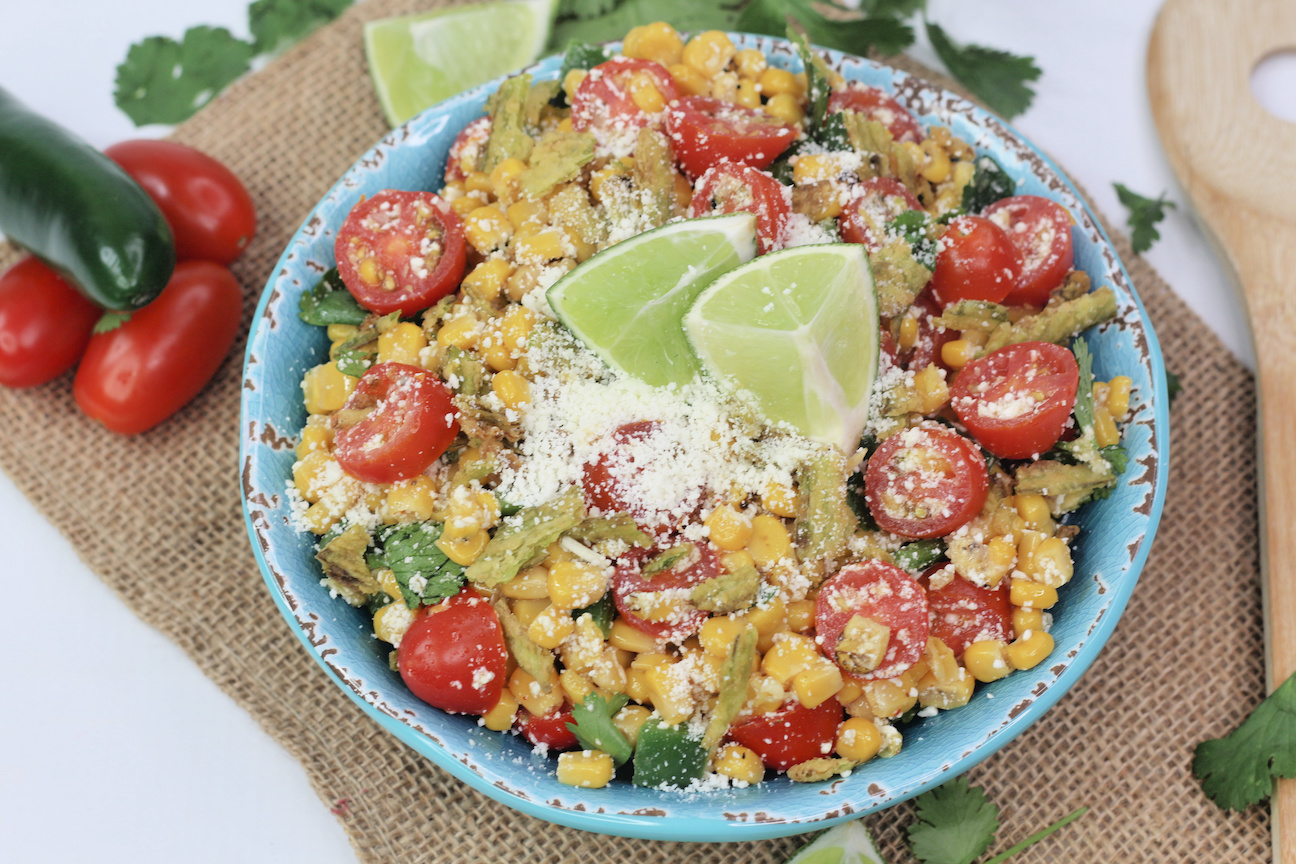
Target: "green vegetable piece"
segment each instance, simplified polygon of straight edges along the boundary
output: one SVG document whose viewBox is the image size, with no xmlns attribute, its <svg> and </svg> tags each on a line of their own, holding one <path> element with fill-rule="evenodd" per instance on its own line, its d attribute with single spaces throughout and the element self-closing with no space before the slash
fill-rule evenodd
<svg viewBox="0 0 1296 864">
<path fill-rule="evenodd" d="M 933 319 L 933 324 L 953 330 L 980 330 L 988 333 L 997 329 L 1001 324 L 1010 323 L 1007 308 L 1001 304 L 978 300 L 961 300 L 947 307 L 940 316 Z"/>
<path fill-rule="evenodd" d="M 715 3 L 699 3 L 694 0 L 621 0 L 615 3 L 610 0 L 569 0 L 571 5 L 565 8 L 578 8 L 593 13 L 581 17 L 560 13 L 550 36 L 550 50 L 559 50 L 573 41 L 592 43 L 622 39 L 631 28 L 661 20 L 670 21 L 675 28 L 682 32 L 699 32 L 712 29 L 733 30 L 737 14 L 732 8 Z M 595 10 L 606 10 L 606 15 Z"/>
<path fill-rule="evenodd" d="M 469 581 L 489 588 L 503 584 L 513 578 L 522 569 L 539 560 L 547 548 L 564 533 L 579 525 L 587 515 L 584 498 L 579 487 L 574 486 L 546 505 L 525 508 L 515 515 L 505 519 L 481 554 L 465 572 Z"/>
<path fill-rule="evenodd" d="M 321 25 L 331 21 L 352 5 L 353 0 L 255 0 L 248 8 L 249 29 L 254 39 L 255 50 L 259 53 L 270 53 L 299 40 Z"/>
<path fill-rule="evenodd" d="M 594 159 L 595 137 L 589 132 L 567 132 L 555 130 L 545 134 L 535 146 L 531 154 L 529 167 L 522 173 L 519 181 L 523 192 L 528 198 L 541 199 L 560 184 L 568 182 L 579 175 L 582 167 Z"/>
<path fill-rule="evenodd" d="M 1066 496 L 1076 494 L 1088 495 L 1096 490 L 1112 485 L 1116 478 L 1109 468 L 1105 470 L 1086 464 L 1065 464 L 1056 460 L 1041 459 L 1019 467 L 1015 475 L 1015 489 L 1018 494 L 1036 494 L 1048 496 Z"/>
<path fill-rule="evenodd" d="M 653 538 L 640 529 L 628 513 L 620 513 L 605 517 L 589 517 L 567 534 L 587 546 L 607 541 L 619 541 L 642 548 L 650 547 L 653 543 Z"/>
<path fill-rule="evenodd" d="M 709 756 L 708 750 L 699 739 L 691 736 L 686 725 L 668 726 L 658 717 L 653 716 L 640 729 L 634 756 L 634 772 L 632 781 L 635 785 L 655 788 L 668 787 L 684 788 L 704 774 Z"/>
<path fill-rule="evenodd" d="M 483 171 L 489 173 L 507 158 L 517 158 L 525 162 L 529 158 L 535 142 L 526 129 L 526 106 L 531 87 L 531 77 L 528 73 L 506 79 L 493 96 L 490 108 L 491 120 L 491 133 L 487 143 Z"/>
<path fill-rule="evenodd" d="M 614 723 L 612 718 L 627 704 L 628 698 L 625 694 L 613 694 L 609 700 L 595 691 L 586 694 L 582 704 L 572 706 L 572 715 L 576 722 L 566 724 L 568 729 L 575 734 L 583 749 L 603 751 L 609 755 L 618 767 L 630 759 L 634 752 L 632 745 Z"/>
<path fill-rule="evenodd" d="M 187 28 L 180 42 L 165 36 L 152 36 L 131 45 L 123 62 L 117 66 L 114 99 L 118 107 L 139 127 L 155 123 L 174 124 L 186 120 L 228 85 L 248 71 L 255 52 L 252 45 L 235 37 L 225 28 L 205 26 Z"/>
<path fill-rule="evenodd" d="M 651 225 L 655 227 L 663 225 L 674 215 L 675 185 L 674 157 L 667 137 L 659 131 L 645 127 L 639 133 L 634 153 L 635 161 L 632 171 L 632 177 L 635 188 L 640 191 L 643 209 Z"/>
<path fill-rule="evenodd" d="M 460 395 L 474 396 L 483 395 L 490 390 L 490 385 L 483 362 L 474 355 L 452 346 L 447 350 L 441 366 L 441 374 L 445 381 Z"/>
<path fill-rule="evenodd" d="M 746 564 L 732 571 L 723 572 L 696 585 L 690 593 L 690 600 L 696 608 L 715 614 L 726 614 L 750 608 L 755 601 L 761 582 L 759 573 L 754 565 Z"/>
<path fill-rule="evenodd" d="M 527 98 L 524 108 L 524 116 L 527 127 L 535 129 L 539 128 L 544 111 L 558 95 L 562 94 L 561 79 L 536 82 L 532 87 Z"/>
<path fill-rule="evenodd" d="M 1047 307 L 1038 314 L 1022 318 L 1014 324 L 1002 324 L 993 331 L 978 356 L 982 356 L 1007 345 L 1030 341 L 1042 341 L 1064 344 L 1073 337 L 1088 328 L 1115 318 L 1118 312 L 1114 292 L 1108 287 L 1104 286 L 1079 298 Z"/>
<path fill-rule="evenodd" d="M 587 613 L 606 638 L 611 634 L 612 624 L 615 618 L 616 610 L 613 594 L 608 592 L 596 602 L 583 608 L 572 610 L 572 618 L 578 620 Z"/>
<path fill-rule="evenodd" d="M 924 540 L 910 543 L 903 546 L 894 553 L 894 565 L 912 573 L 918 573 L 940 560 L 945 554 L 944 542 L 940 540 Z"/>
<path fill-rule="evenodd" d="M 854 111 L 848 110 L 841 112 L 849 141 L 852 148 L 864 154 L 875 154 L 882 158 L 881 167 L 884 176 L 889 176 L 889 167 L 886 161 L 894 147 L 894 140 L 886 126 L 876 120 L 872 120 Z"/>
<path fill-rule="evenodd" d="M 1222 809 L 1242 810 L 1270 796 L 1275 778 L 1296 778 L 1296 675 L 1292 675 L 1259 704 L 1241 725 L 1224 737 L 1205 741 L 1196 746 L 1192 763 L 1192 772 L 1201 782 L 1204 793 Z"/>
<path fill-rule="evenodd" d="M 807 77 L 807 94 L 808 104 L 803 123 L 804 128 L 811 134 L 823 124 L 831 91 L 830 72 L 825 61 L 812 49 L 806 32 L 800 27 L 788 25 L 786 31 L 787 39 L 792 42 L 803 63 L 805 73 Z"/>
<path fill-rule="evenodd" d="M 364 374 L 373 363 L 377 353 L 371 351 L 351 350 L 340 352 L 334 359 L 337 367 L 343 374 L 358 378 Z"/>
<path fill-rule="evenodd" d="M 951 74 L 994 111 L 1010 120 L 1028 109 L 1035 94 L 1026 82 L 1038 80 L 1042 72 L 1030 56 L 1020 56 L 999 50 L 971 44 L 961 46 L 951 40 L 942 28 L 927 20 L 926 28 L 929 39 L 941 61 Z"/>
<path fill-rule="evenodd" d="M 1165 193 L 1155 199 L 1150 199 L 1133 192 L 1120 183 L 1113 183 L 1119 201 L 1129 212 L 1128 224 L 1131 230 L 1131 244 L 1135 253 L 1140 254 L 1148 250 L 1161 237 L 1156 227 L 1165 217 L 1167 210 L 1176 208 L 1175 202 L 1167 200 Z"/>
<path fill-rule="evenodd" d="M 878 296 L 879 313 L 886 317 L 895 317 L 908 309 L 931 279 L 932 269 L 918 261 L 912 253 L 910 243 L 899 237 L 892 237 L 876 252 L 869 256 Z"/>
<path fill-rule="evenodd" d="M 649 580 L 658 575 L 699 560 L 700 553 L 696 545 L 690 542 L 683 542 L 659 553 L 644 564 L 641 569 L 641 577 Z"/>
<path fill-rule="evenodd" d="M 601 46 L 572 41 L 567 47 L 564 56 L 564 60 L 557 79 L 560 83 L 565 80 L 568 73 L 574 69 L 588 70 L 608 60 L 610 55 L 606 49 Z M 565 93 L 560 89 L 554 98 L 561 108 L 567 104 Z M 609 4 L 613 1 L 608 0 Z"/>
<path fill-rule="evenodd" d="M 421 605 L 435 605 L 458 593 L 464 585 L 464 567 L 449 559 L 436 545 L 444 529 L 439 523 L 423 522 L 382 528 L 378 536 L 378 543 L 381 549 L 377 556 L 371 556 L 371 560 L 392 571 L 399 586 L 407 608 L 416 609 Z"/>
<path fill-rule="evenodd" d="M 961 202 L 962 210 L 968 213 L 978 213 L 997 201 L 1015 194 L 1017 185 L 996 160 L 989 156 L 981 155 L 975 160 L 972 180 L 964 187 Z"/>
<path fill-rule="evenodd" d="M 998 807 L 989 800 L 980 788 L 970 787 L 966 777 L 959 777 L 914 798 L 917 819 L 908 828 L 908 836 L 914 855 L 927 864 L 972 864 L 991 844 L 999 826 Z"/>
<path fill-rule="evenodd" d="M 357 606 L 362 605 L 367 597 L 382 590 L 367 564 L 365 553 L 371 542 L 371 536 L 362 525 L 354 524 L 328 539 L 318 551 L 315 557 L 322 566 L 325 579 L 350 605 Z"/>
<path fill-rule="evenodd" d="M 519 667 L 532 676 L 542 692 L 548 693 L 551 689 L 555 666 L 553 653 L 537 644 L 526 635 L 526 628 L 503 599 L 493 602 L 493 607 L 498 615 L 506 644 L 509 652 L 516 661 Z"/>
<path fill-rule="evenodd" d="M 758 635 L 754 627 L 747 626 L 735 639 L 721 667 L 719 693 L 703 738 L 703 743 L 708 759 L 712 756 L 745 703 L 752 662 L 754 658 Z"/>
<path fill-rule="evenodd" d="M 852 760 L 839 757 L 814 758 L 790 767 L 787 772 L 789 780 L 800 783 L 825 781 L 848 772 L 855 768 L 859 763 Z"/>
<path fill-rule="evenodd" d="M 299 317 L 306 323 L 321 326 L 327 326 L 332 324 L 361 325 L 369 315 L 358 303 L 342 281 L 337 268 L 331 268 L 310 291 L 303 293 L 299 305 Z"/>
<path fill-rule="evenodd" d="M 934 269 L 937 243 L 932 236 L 932 219 L 926 212 L 918 210 L 909 210 L 898 215 L 888 223 L 887 228 L 890 233 L 898 234 L 909 244 L 913 259 L 928 271 Z"/>
<path fill-rule="evenodd" d="M 857 526 L 847 502 L 846 478 L 840 458 L 833 453 L 820 452 L 798 472 L 798 486 L 805 496 L 806 506 L 793 526 L 798 540 L 798 556 L 803 560 L 830 559 L 840 555 Z"/>
</svg>

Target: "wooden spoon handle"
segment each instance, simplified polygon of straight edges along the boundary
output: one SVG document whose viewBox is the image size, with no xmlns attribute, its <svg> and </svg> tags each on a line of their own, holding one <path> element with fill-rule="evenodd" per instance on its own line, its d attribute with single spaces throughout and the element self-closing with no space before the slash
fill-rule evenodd
<svg viewBox="0 0 1296 864">
<path fill-rule="evenodd" d="M 1255 341 L 1260 421 L 1258 474 L 1261 498 L 1261 561 L 1265 616 L 1267 678 L 1270 691 L 1296 671 L 1296 259 L 1296 126 L 1269 115 L 1255 100 L 1250 89 L 1251 70 L 1267 55 L 1296 45 L 1296 2 L 1261 0 L 1167 0 L 1155 25 L 1148 51 L 1148 87 L 1152 110 L 1167 156 L 1199 215 L 1231 264 L 1246 302 Z M 1296 780 L 1280 780 L 1272 800 L 1274 861 L 1296 864 Z"/>
</svg>

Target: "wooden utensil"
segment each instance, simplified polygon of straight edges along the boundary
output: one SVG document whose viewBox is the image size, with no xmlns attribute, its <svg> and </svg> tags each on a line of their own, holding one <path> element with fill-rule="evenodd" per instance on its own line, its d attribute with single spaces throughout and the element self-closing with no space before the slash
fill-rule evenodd
<svg viewBox="0 0 1296 864">
<path fill-rule="evenodd" d="M 1277 51 L 1296 49 L 1296 1 L 1284 0 L 1167 0 L 1155 23 L 1148 51 L 1148 88 L 1152 111 L 1167 157 L 1196 210 L 1236 274 L 1250 317 L 1256 353 L 1260 422 L 1261 566 L 1265 616 L 1267 678 L 1270 692 L 1296 670 L 1296 460 L 1291 456 L 1296 450 L 1296 125 L 1272 116 L 1257 103 L 1250 89 L 1250 75 L 1258 62 Z M 1296 864 L 1296 780 L 1280 780 L 1271 803 L 1275 863 Z"/>
</svg>

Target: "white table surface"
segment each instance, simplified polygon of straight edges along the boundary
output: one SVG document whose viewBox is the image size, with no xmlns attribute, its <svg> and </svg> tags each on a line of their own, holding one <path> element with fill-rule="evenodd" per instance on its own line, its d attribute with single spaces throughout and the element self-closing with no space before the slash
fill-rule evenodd
<svg viewBox="0 0 1296 864">
<path fill-rule="evenodd" d="M 339 824 L 308 786 L 303 770 L 169 641 L 140 621 L 88 570 L 57 531 L 0 474 L 0 542 L 8 584 L 30 584 L 0 630 L 0 655 L 9 658 L 0 711 L 0 860 L 66 862 L 121 859 L 137 862 L 354 862 L 354 855 Z M 1247 331 L 1231 287 L 1188 213 L 1158 144 L 1144 89 L 1144 51 L 1159 0 L 1091 0 L 1087 3 L 931 0 L 929 13 L 956 38 L 1034 55 L 1044 71 L 1034 106 L 1014 124 L 1053 156 L 1090 192 L 1097 206 L 1118 222 L 1125 218 L 1111 185 L 1116 180 L 1147 196 L 1168 190 L 1180 206 L 1162 225 L 1162 239 L 1147 256 L 1169 283 L 1247 363 L 1251 363 Z M 114 70 L 131 42 L 155 33 L 178 37 L 192 24 L 217 24 L 246 37 L 245 0 L 30 0 L 6 0 L 0 39 L 0 85 L 101 148 L 124 138 L 164 135 L 165 128 L 134 129 L 112 102 Z M 1296 119 L 1295 62 L 1267 77 L 1264 101 Z M 931 63 L 931 51 L 919 45 L 913 53 Z M 1191 388 L 1191 369 L 1176 369 Z"/>
</svg>

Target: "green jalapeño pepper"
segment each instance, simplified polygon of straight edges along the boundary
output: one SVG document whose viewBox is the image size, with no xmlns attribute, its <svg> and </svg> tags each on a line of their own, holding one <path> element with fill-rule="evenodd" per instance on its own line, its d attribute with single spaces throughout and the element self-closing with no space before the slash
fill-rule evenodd
<svg viewBox="0 0 1296 864">
<path fill-rule="evenodd" d="M 0 232 L 67 276 L 91 301 L 113 310 L 135 310 L 152 301 L 166 285 L 176 264 L 172 235 L 163 215 L 144 190 L 110 159 L 67 130 L 34 113 L 0 87 Z"/>
</svg>

